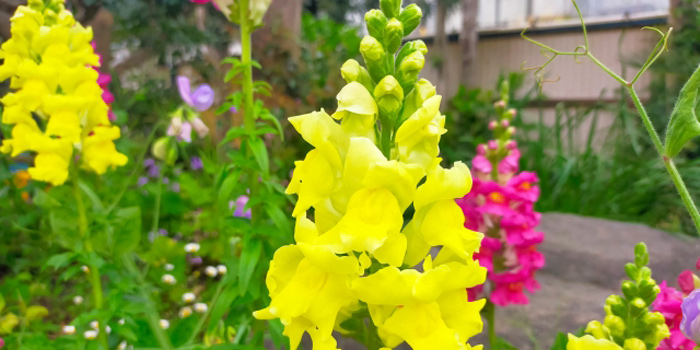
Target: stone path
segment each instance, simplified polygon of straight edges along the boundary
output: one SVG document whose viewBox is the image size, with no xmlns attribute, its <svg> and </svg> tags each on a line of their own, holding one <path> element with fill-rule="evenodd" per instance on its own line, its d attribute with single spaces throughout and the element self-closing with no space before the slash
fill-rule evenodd
<svg viewBox="0 0 700 350">
<path fill-rule="evenodd" d="M 657 281 L 668 280 L 674 285 L 678 274 L 685 269 L 692 269 L 700 253 L 700 240 L 674 235 L 645 226 L 566 214 L 544 214 L 540 228 L 546 235 L 545 241 L 540 247 L 547 259 L 546 267 L 536 276 L 542 285 L 541 290 L 531 297 L 531 304 L 527 306 L 518 306 L 497 310 L 496 332 L 521 350 L 549 349 L 557 332 L 574 332 L 595 318 L 602 321 L 604 300 L 612 293 L 620 293 L 619 284 L 625 278 L 624 265 L 632 260 L 634 247 L 637 242 L 643 241 L 647 243 L 650 253 L 650 265 L 653 271 L 653 276 Z M 363 349 L 354 342 L 339 338 L 339 347 L 344 350 Z M 486 343 L 486 338 L 483 333 L 469 343 L 475 344 Z M 307 342 L 305 349 L 311 348 Z"/>
</svg>

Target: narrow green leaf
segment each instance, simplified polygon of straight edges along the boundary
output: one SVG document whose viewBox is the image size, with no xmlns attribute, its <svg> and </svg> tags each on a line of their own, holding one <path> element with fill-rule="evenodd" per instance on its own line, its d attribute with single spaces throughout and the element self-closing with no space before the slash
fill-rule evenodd
<svg viewBox="0 0 700 350">
<path fill-rule="evenodd" d="M 256 137 L 254 138 L 248 138 L 248 144 L 250 148 L 253 153 L 263 175 L 267 178 L 269 171 L 269 157 L 266 146 L 262 139 Z"/>
<path fill-rule="evenodd" d="M 91 202 L 93 206 L 93 210 L 97 211 L 95 212 L 100 212 L 104 211 L 104 207 L 102 203 L 97 195 L 90 186 L 88 186 L 85 182 L 81 181 L 80 180 L 78 184 L 80 189 L 84 192 Z"/>
<path fill-rule="evenodd" d="M 114 244 L 113 253 L 119 255 L 133 251 L 138 245 L 141 235 L 141 211 L 139 207 L 131 207 L 121 209 L 115 212 L 116 219 L 114 221 Z"/>
<path fill-rule="evenodd" d="M 240 171 L 234 171 L 229 173 L 222 183 L 221 187 L 219 188 L 217 198 L 217 203 L 218 207 L 224 210 L 228 208 L 228 203 L 232 196 L 232 194 L 236 187 L 239 183 L 240 177 Z"/>
<path fill-rule="evenodd" d="M 247 245 L 245 244 L 241 256 L 239 268 L 239 294 L 244 295 L 247 290 L 254 271 L 258 263 L 262 250 L 262 246 L 259 240 L 248 240 Z"/>
<path fill-rule="evenodd" d="M 669 121 L 665 142 L 666 156 L 672 158 L 676 156 L 690 139 L 700 135 L 700 123 L 696 114 L 696 108 L 698 104 L 698 91 L 700 88 L 700 66 L 693 74 L 681 91 L 679 98 L 675 106 Z"/>
</svg>

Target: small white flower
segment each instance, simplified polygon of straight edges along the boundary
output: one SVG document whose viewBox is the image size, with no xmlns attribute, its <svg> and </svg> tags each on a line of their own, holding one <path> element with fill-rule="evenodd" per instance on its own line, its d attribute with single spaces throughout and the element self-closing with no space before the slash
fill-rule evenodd
<svg viewBox="0 0 700 350">
<path fill-rule="evenodd" d="M 185 251 L 188 253 L 195 253 L 200 250 L 200 245 L 197 243 L 189 243 L 185 245 Z"/>
<path fill-rule="evenodd" d="M 127 342 L 125 341 L 123 341 L 118 345 L 117 350 L 126 350 L 127 348 Z"/>
<path fill-rule="evenodd" d="M 177 282 L 173 275 L 168 274 L 164 274 L 161 279 L 163 283 L 170 284 L 168 285 L 173 285 Z"/>
<path fill-rule="evenodd" d="M 125 318 L 124 320 L 123 318 L 119 320 L 118 323 L 120 325 L 124 325 L 125 323 Z"/>
<path fill-rule="evenodd" d="M 168 329 L 170 326 L 170 322 L 168 320 L 162 319 L 159 322 L 160 325 L 162 329 Z"/>
<path fill-rule="evenodd" d="M 207 304 L 203 303 L 197 303 L 195 304 L 194 305 L 194 310 L 198 313 L 203 313 L 207 312 L 208 308 Z"/>
<path fill-rule="evenodd" d="M 227 267 L 224 265 L 218 265 L 217 268 L 219 274 L 221 275 L 225 275 L 227 272 Z"/>
<path fill-rule="evenodd" d="M 105 325 L 105 331 L 108 335 L 109 334 L 111 333 L 111 327 L 107 325 L 106 327 Z"/>
<path fill-rule="evenodd" d="M 99 328 L 99 322 L 97 321 L 94 321 L 90 322 L 90 327 L 94 330 L 98 330 Z"/>
<path fill-rule="evenodd" d="M 81 269 L 84 273 L 88 273 L 90 272 L 90 268 L 89 270 L 88 266 L 84 265 L 82 267 L 81 265 Z"/>
<path fill-rule="evenodd" d="M 164 268 L 167 271 L 173 271 L 174 269 L 174 265 L 169 263 L 165 265 Z"/>
<path fill-rule="evenodd" d="M 75 296 L 74 295 L 73 300 L 74 304 L 78 305 L 82 304 L 83 300 L 83 297 L 79 295 Z"/>
<path fill-rule="evenodd" d="M 212 278 L 217 276 L 218 272 L 217 268 L 213 266 L 208 266 L 205 268 L 205 272 L 209 277 L 213 277 Z"/>
<path fill-rule="evenodd" d="M 62 332 L 67 335 L 72 335 L 74 334 L 76 330 L 75 326 L 69 325 L 67 325 L 62 328 Z"/>
<path fill-rule="evenodd" d="M 191 316 L 193 312 L 192 308 L 188 306 L 184 306 L 179 312 L 179 317 L 181 318 L 185 318 Z"/>
<path fill-rule="evenodd" d="M 95 330 L 89 330 L 84 332 L 84 338 L 90 340 L 96 339 L 97 338 L 98 332 Z"/>
<path fill-rule="evenodd" d="M 192 303 L 195 299 L 196 297 L 194 293 L 188 292 L 189 293 L 184 293 L 182 296 L 182 301 L 186 303 Z"/>
</svg>

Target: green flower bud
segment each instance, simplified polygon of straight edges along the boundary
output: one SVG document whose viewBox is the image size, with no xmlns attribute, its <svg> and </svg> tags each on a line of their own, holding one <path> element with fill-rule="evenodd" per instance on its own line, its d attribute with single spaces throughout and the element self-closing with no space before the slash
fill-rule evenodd
<svg viewBox="0 0 700 350">
<path fill-rule="evenodd" d="M 627 307 L 623 300 L 620 296 L 614 294 L 609 296 L 606 300 L 606 306 L 610 311 L 609 313 L 613 314 L 617 316 L 627 316 Z M 608 313 L 607 311 L 606 309 L 606 313 Z"/>
<path fill-rule="evenodd" d="M 397 56 L 396 60 L 396 64 L 399 65 L 403 62 L 404 59 L 416 51 L 420 51 L 424 55 L 426 55 L 428 51 L 426 44 L 421 40 L 416 40 L 407 43 L 402 47 Z"/>
<path fill-rule="evenodd" d="M 425 58 L 420 51 L 415 51 L 401 62 L 401 63 L 398 67 L 397 74 L 397 78 L 404 90 L 409 91 L 416 82 L 420 73 L 423 68 L 425 64 Z"/>
<path fill-rule="evenodd" d="M 613 315 L 607 315 L 604 320 L 604 324 L 608 329 L 610 333 L 614 337 L 619 337 L 623 336 L 626 326 L 624 321 L 621 317 Z"/>
<path fill-rule="evenodd" d="M 169 141 L 170 141 L 168 137 L 161 137 L 153 143 L 151 151 L 152 151 L 152 155 L 157 159 L 164 161 L 166 160 L 168 152 L 168 149 L 167 151 Z"/>
<path fill-rule="evenodd" d="M 645 266 L 644 266 L 640 268 L 640 278 L 643 279 L 651 279 L 651 270 L 649 267 Z"/>
<path fill-rule="evenodd" d="M 594 338 L 599 339 L 605 339 L 609 338 L 609 333 L 605 326 L 603 325 L 598 321 L 594 320 L 594 321 L 589 322 L 585 330 L 586 333 L 591 334 Z"/>
<path fill-rule="evenodd" d="M 399 120 L 399 125 L 408 118 L 423 105 L 423 103 L 431 97 L 436 95 L 436 89 L 427 79 L 422 79 L 416 83 L 413 88 L 407 96 L 402 113 Z"/>
<path fill-rule="evenodd" d="M 665 322 L 655 326 L 655 327 L 644 336 L 644 340 L 646 343 L 652 345 L 648 348 L 652 349 L 656 349 L 662 340 L 667 339 L 671 335 L 670 331 L 668 327 Z"/>
<path fill-rule="evenodd" d="M 374 91 L 374 96 L 377 102 L 380 113 L 380 115 L 395 117 L 401 107 L 404 96 L 404 92 L 399 83 L 392 75 L 387 75 L 377 85 Z"/>
<path fill-rule="evenodd" d="M 630 304 L 633 308 L 640 309 L 646 309 L 647 305 L 641 298 L 634 298 Z"/>
<path fill-rule="evenodd" d="M 649 260 L 649 256 L 646 244 L 642 242 L 639 242 L 635 247 L 635 264 L 639 267 L 641 267 L 648 264 Z"/>
<path fill-rule="evenodd" d="M 388 18 L 398 17 L 401 11 L 402 0 L 380 0 L 380 8 Z"/>
<path fill-rule="evenodd" d="M 639 269 L 636 265 L 631 263 L 627 263 L 625 266 L 625 271 L 627 275 L 630 279 L 635 280 L 638 278 L 639 273 Z"/>
<path fill-rule="evenodd" d="M 384 33 L 388 20 L 386 16 L 380 10 L 374 9 L 365 14 L 365 20 L 368 31 L 370 35 L 380 41 L 384 41 Z"/>
<path fill-rule="evenodd" d="M 379 81 L 388 74 L 388 70 L 386 56 L 386 52 L 382 44 L 378 40 L 371 36 L 365 36 L 361 42 L 360 47 L 360 51 L 364 59 L 371 77 L 375 81 Z"/>
<path fill-rule="evenodd" d="M 398 18 L 402 23 L 404 27 L 404 35 L 408 35 L 414 31 L 419 25 L 421 21 L 422 17 L 422 11 L 419 6 L 415 4 L 411 4 L 403 9 L 400 14 Z"/>
<path fill-rule="evenodd" d="M 508 104 L 510 95 L 509 96 L 510 91 L 510 88 L 508 80 L 504 80 L 501 84 L 501 89 L 500 93 L 501 95 L 501 99 L 505 102 L 506 106 Z"/>
<path fill-rule="evenodd" d="M 622 292 L 626 299 L 630 300 L 636 297 L 637 293 L 637 287 L 635 283 L 631 281 L 627 280 L 622 283 Z"/>
<path fill-rule="evenodd" d="M 624 350 L 647 350 L 647 348 L 645 344 L 642 340 L 635 338 L 629 338 L 624 341 L 624 347 L 623 345 Z"/>
<path fill-rule="evenodd" d="M 385 42 L 387 47 L 387 51 L 391 54 L 395 54 L 401 45 L 404 35 L 404 30 L 403 25 L 400 21 L 393 17 L 386 25 L 384 32 L 385 36 Z"/>
<path fill-rule="evenodd" d="M 643 321 L 645 323 L 648 325 L 656 325 L 663 324 L 665 323 L 665 319 L 663 315 L 661 313 L 657 312 L 650 312 L 644 316 Z"/>
<path fill-rule="evenodd" d="M 374 90 L 373 89 L 373 83 L 368 71 L 363 67 L 354 59 L 349 59 L 351 60 L 346 61 L 341 68 L 341 75 L 346 82 L 349 83 L 355 81 L 360 83 L 364 86 L 370 91 Z"/>
</svg>

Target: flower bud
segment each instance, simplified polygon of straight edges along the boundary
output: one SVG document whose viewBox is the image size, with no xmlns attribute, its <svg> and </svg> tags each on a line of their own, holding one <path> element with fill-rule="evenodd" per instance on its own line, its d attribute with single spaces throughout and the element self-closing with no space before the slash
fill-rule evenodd
<svg viewBox="0 0 700 350">
<path fill-rule="evenodd" d="M 395 117 L 401 107 L 404 95 L 403 90 L 396 79 L 391 75 L 387 75 L 376 87 L 374 91 L 374 96 L 377 102 L 379 110 L 382 115 Z"/>
<path fill-rule="evenodd" d="M 194 310 L 198 313 L 203 313 L 207 312 L 208 308 L 207 304 L 203 303 L 196 303 L 194 306 Z"/>
<path fill-rule="evenodd" d="M 619 316 L 626 315 L 627 311 L 627 308 L 624 302 L 620 296 L 614 294 L 609 296 L 606 300 L 606 307 L 610 307 L 609 308 L 612 314 Z"/>
<path fill-rule="evenodd" d="M 380 0 L 380 8 L 388 18 L 398 17 L 401 11 L 402 0 Z"/>
<path fill-rule="evenodd" d="M 608 329 L 610 333 L 614 336 L 622 336 L 626 328 L 625 323 L 621 317 L 613 315 L 607 315 L 604 320 L 604 324 Z"/>
<path fill-rule="evenodd" d="M 655 325 L 663 324 L 665 323 L 665 319 L 663 315 L 659 312 L 651 312 L 645 315 L 643 320 L 646 324 Z"/>
<path fill-rule="evenodd" d="M 386 52 L 382 44 L 378 40 L 371 36 L 365 36 L 362 40 L 360 46 L 360 51 L 365 61 L 368 70 L 371 76 L 374 81 L 380 81 L 383 77 L 387 75 L 388 70 L 386 62 Z"/>
<path fill-rule="evenodd" d="M 503 110 L 506 106 L 506 105 L 505 101 L 501 100 L 498 101 L 494 103 L 494 107 L 499 111 Z"/>
<path fill-rule="evenodd" d="M 420 51 L 425 57 L 428 51 L 426 44 L 421 40 L 415 40 L 409 42 L 403 46 L 397 55 L 396 60 L 396 64 L 399 65 L 403 62 L 404 59 L 416 51 Z"/>
<path fill-rule="evenodd" d="M 495 130 L 498 125 L 499 124 L 495 121 L 491 121 L 490 123 L 489 121 L 488 128 L 490 130 Z"/>
<path fill-rule="evenodd" d="M 404 35 L 408 35 L 414 31 L 419 25 L 421 21 L 422 17 L 422 11 L 419 6 L 415 4 L 411 4 L 403 9 L 400 14 L 398 18 L 402 23 L 404 27 Z"/>
<path fill-rule="evenodd" d="M 516 128 L 512 126 L 506 129 L 506 134 L 508 138 L 512 137 L 516 132 Z"/>
<path fill-rule="evenodd" d="M 166 284 L 170 285 L 174 285 L 177 281 L 176 281 L 175 277 L 169 274 L 166 274 L 162 276 L 161 281 Z"/>
<path fill-rule="evenodd" d="M 425 79 L 422 79 L 417 82 L 407 95 L 402 114 L 400 118 L 399 125 L 407 119 L 421 107 L 425 101 L 436 94 L 436 89 L 430 82 Z M 404 89 L 404 93 L 410 90 Z"/>
<path fill-rule="evenodd" d="M 208 135 L 209 131 L 209 129 L 206 125 L 199 117 L 195 117 L 191 122 L 193 128 L 200 138 L 203 138 Z"/>
<path fill-rule="evenodd" d="M 640 309 L 644 309 L 647 307 L 647 303 L 646 303 L 640 298 L 634 298 L 630 304 L 633 308 Z"/>
<path fill-rule="evenodd" d="M 182 301 L 185 303 L 192 303 L 196 298 L 195 294 L 191 292 L 187 292 L 182 295 Z"/>
<path fill-rule="evenodd" d="M 505 145 L 506 149 L 511 150 L 513 150 L 517 148 L 517 142 L 513 140 L 508 140 Z"/>
<path fill-rule="evenodd" d="M 386 25 L 384 33 L 385 35 L 385 42 L 387 47 L 387 51 L 391 54 L 395 54 L 401 45 L 404 35 L 404 30 L 403 25 L 400 21 L 393 17 Z"/>
<path fill-rule="evenodd" d="M 382 11 L 374 9 L 365 14 L 365 20 L 368 31 L 370 35 L 380 41 L 384 41 L 385 32 L 385 28 L 387 24 L 388 20 Z"/>
<path fill-rule="evenodd" d="M 218 272 L 217 268 L 213 266 L 207 266 L 205 269 L 205 274 L 208 276 L 213 278 L 217 276 Z"/>
<path fill-rule="evenodd" d="M 637 286 L 631 281 L 627 280 L 622 283 L 621 289 L 626 299 L 630 300 L 634 298 L 636 296 L 637 292 Z"/>
<path fill-rule="evenodd" d="M 494 150 L 498 149 L 498 142 L 494 140 L 489 140 L 488 143 L 488 148 L 492 150 Z"/>
<path fill-rule="evenodd" d="M 346 61 L 341 68 L 341 75 L 347 83 L 354 82 L 358 82 L 365 86 L 369 91 L 373 90 L 373 83 L 368 71 L 360 65 L 360 63 L 353 59 L 349 59 L 351 60 Z"/>
<path fill-rule="evenodd" d="M 641 242 L 636 245 L 634 250 L 635 256 L 635 264 L 640 267 L 644 265 L 647 265 L 649 261 L 649 256 L 647 247 L 645 243 Z"/>
<path fill-rule="evenodd" d="M 512 108 L 506 112 L 506 114 L 507 118 L 512 120 L 513 118 L 517 116 L 517 110 Z"/>
<path fill-rule="evenodd" d="M 97 338 L 98 332 L 94 330 L 89 330 L 84 332 L 84 338 L 88 340 L 93 340 Z"/>
<path fill-rule="evenodd" d="M 416 51 L 404 59 L 398 67 L 397 78 L 403 89 L 410 92 L 418 79 L 418 77 L 425 64 L 425 57 L 420 51 Z"/>
<path fill-rule="evenodd" d="M 501 126 L 504 128 L 508 128 L 510 124 L 510 121 L 507 119 L 505 119 L 501 121 Z"/>
<path fill-rule="evenodd" d="M 219 274 L 220 275 L 225 275 L 227 272 L 227 267 L 224 265 L 219 265 L 217 266 L 217 270 Z"/>
<path fill-rule="evenodd" d="M 168 329 L 170 326 L 170 322 L 168 320 L 162 319 L 159 322 L 160 327 L 163 329 Z"/>
<path fill-rule="evenodd" d="M 637 338 L 628 338 L 630 339 L 625 339 L 624 344 L 624 350 L 647 350 L 645 343 L 641 340 Z"/>
<path fill-rule="evenodd" d="M 480 155 L 485 155 L 486 153 L 486 146 L 483 144 L 479 144 L 476 149 L 477 154 Z"/>
<path fill-rule="evenodd" d="M 155 141 L 152 147 L 152 153 L 154 157 L 160 160 L 165 160 L 167 156 L 167 148 L 169 141 L 170 140 L 166 137 L 162 137 Z"/>
<path fill-rule="evenodd" d="M 638 276 L 639 272 L 639 270 L 636 265 L 635 265 L 631 263 L 627 263 L 625 266 L 625 271 L 628 277 L 633 280 L 636 280 Z"/>
<path fill-rule="evenodd" d="M 598 321 L 593 321 L 589 322 L 585 330 L 586 333 L 590 334 L 594 337 L 598 339 L 604 339 L 609 337 L 607 329 Z"/>
</svg>

